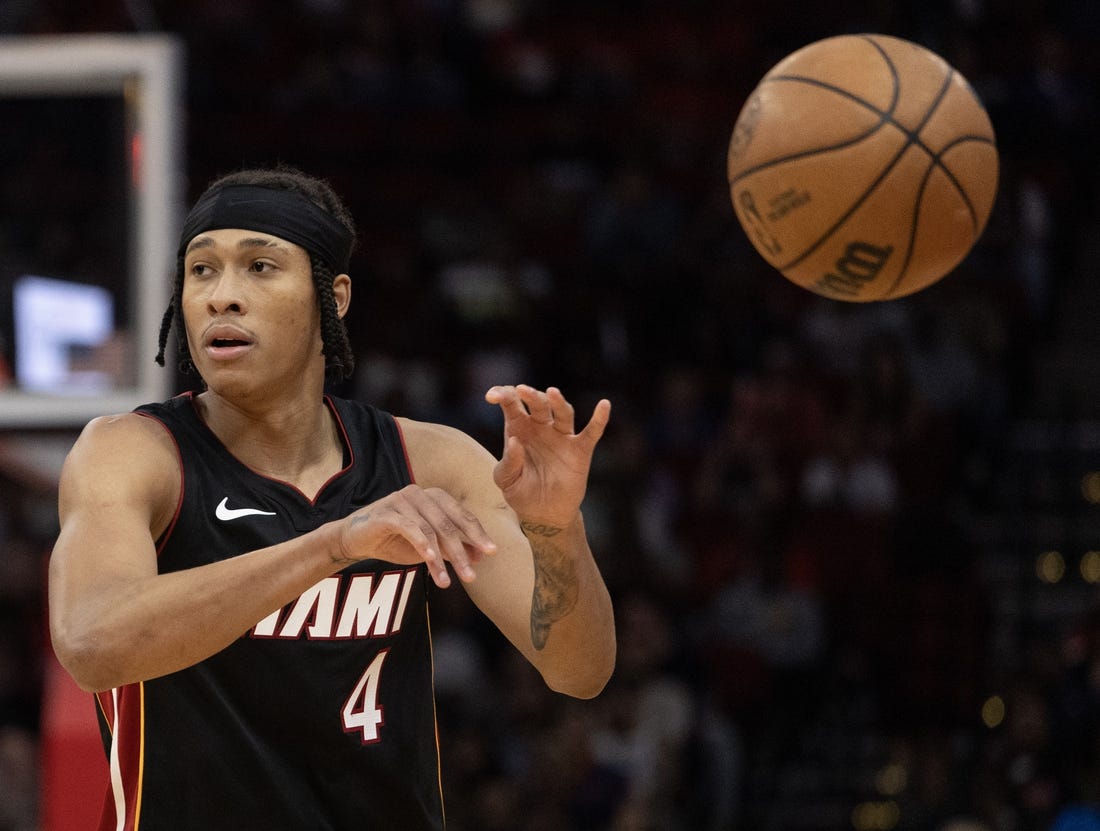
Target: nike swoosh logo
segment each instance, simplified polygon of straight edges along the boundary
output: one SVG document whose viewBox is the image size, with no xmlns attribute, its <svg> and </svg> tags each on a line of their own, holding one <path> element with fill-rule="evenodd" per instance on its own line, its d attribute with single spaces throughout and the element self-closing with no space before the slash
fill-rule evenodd
<svg viewBox="0 0 1100 831">
<path fill-rule="evenodd" d="M 227 521 L 238 519 L 244 517 L 257 515 L 272 516 L 277 514 L 274 512 L 270 512 L 252 508 L 244 508 L 232 509 L 227 506 L 228 497 L 225 497 L 217 506 L 215 512 L 216 517 L 220 520 Z"/>
</svg>

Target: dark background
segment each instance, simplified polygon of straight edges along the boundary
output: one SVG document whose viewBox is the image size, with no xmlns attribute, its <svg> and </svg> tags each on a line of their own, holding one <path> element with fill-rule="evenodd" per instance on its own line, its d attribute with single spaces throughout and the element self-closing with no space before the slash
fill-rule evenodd
<svg viewBox="0 0 1100 831">
<path fill-rule="evenodd" d="M 9 0 L 0 6 L 4 34 L 154 31 L 178 33 L 187 47 L 186 192 L 192 200 L 215 174 L 284 161 L 330 179 L 360 223 L 350 328 L 360 366 L 342 390 L 408 416 L 456 424 L 499 450 L 499 416 L 480 399 L 491 382 L 558 384 L 586 415 L 599 396 L 613 400 L 612 424 L 598 452 L 585 512 L 592 541 L 617 607 L 620 646 L 616 674 L 600 699 L 580 703 L 553 695 L 457 590 L 440 594 L 432 609 L 449 829 L 593 829 L 881 829 L 1014 831 L 1100 827 L 1100 615 L 1100 367 L 1097 176 L 1100 5 L 1086 0 L 928 0 L 833 3 L 515 0 L 88 2 Z M 741 105 L 762 74 L 784 55 L 822 36 L 874 31 L 912 39 L 938 52 L 965 74 L 989 109 L 1001 149 L 1001 189 L 984 237 L 950 277 L 912 298 L 867 306 L 828 302 L 790 284 L 762 262 L 735 221 L 724 176 L 726 143 Z M 55 529 L 55 493 L 14 466 L 0 467 L 0 829 L 33 829 L 44 634 L 42 576 Z M 41 199 L 47 171 L 16 171 L 27 200 Z"/>
</svg>

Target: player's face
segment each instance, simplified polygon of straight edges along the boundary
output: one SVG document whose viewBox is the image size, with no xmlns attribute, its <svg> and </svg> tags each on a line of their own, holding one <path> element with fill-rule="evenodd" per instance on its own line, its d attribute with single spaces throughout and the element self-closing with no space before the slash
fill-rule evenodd
<svg viewBox="0 0 1100 831">
<path fill-rule="evenodd" d="M 266 380 L 297 379 L 298 384 L 315 372 L 324 377 L 319 311 L 308 253 L 302 247 L 266 233 L 235 229 L 207 231 L 193 238 L 185 252 L 182 310 L 192 359 L 209 388 L 233 379 L 252 388 Z"/>
</svg>

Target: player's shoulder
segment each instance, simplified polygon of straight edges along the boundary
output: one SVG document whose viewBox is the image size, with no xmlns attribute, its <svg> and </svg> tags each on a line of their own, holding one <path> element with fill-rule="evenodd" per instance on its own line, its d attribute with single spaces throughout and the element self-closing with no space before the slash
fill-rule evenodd
<svg viewBox="0 0 1100 831">
<path fill-rule="evenodd" d="M 134 412 L 99 416 L 86 424 L 69 453 L 66 466 L 113 467 L 117 465 L 128 467 L 160 467 L 177 457 L 176 445 L 165 427 L 157 421 Z"/>
<path fill-rule="evenodd" d="M 174 442 L 163 425 L 136 412 L 97 417 L 86 425 L 70 450 L 62 468 L 59 486 L 59 512 L 63 522 L 75 515 L 117 510 L 121 506 L 148 513 L 158 534 L 163 529 L 176 505 L 181 485 L 179 456 Z"/>
<path fill-rule="evenodd" d="M 468 434 L 454 427 L 441 423 L 417 420 L 406 416 L 394 415 L 395 420 L 408 440 L 432 442 L 457 442 L 474 441 Z"/>
<path fill-rule="evenodd" d="M 407 448 L 410 452 L 426 452 L 430 453 L 445 452 L 487 452 L 483 446 L 467 433 L 453 426 L 435 422 L 420 421 L 401 416 L 394 416 L 403 436 Z"/>
<path fill-rule="evenodd" d="M 469 434 L 457 428 L 442 423 L 419 421 L 400 416 L 394 416 L 400 429 L 410 465 L 417 482 L 426 487 L 436 486 L 445 487 L 452 485 L 458 480 L 483 476 L 495 461 L 487 449 Z"/>
<path fill-rule="evenodd" d="M 137 412 L 127 412 L 96 417 L 87 423 L 81 432 L 79 440 L 97 443 L 135 442 L 171 446 L 171 438 L 165 427 L 157 420 Z"/>
</svg>

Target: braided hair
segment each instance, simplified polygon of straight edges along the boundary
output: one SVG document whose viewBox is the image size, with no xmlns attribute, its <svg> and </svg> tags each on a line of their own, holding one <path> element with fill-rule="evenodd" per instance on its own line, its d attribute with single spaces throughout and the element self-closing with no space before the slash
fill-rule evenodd
<svg viewBox="0 0 1100 831">
<path fill-rule="evenodd" d="M 210 184 L 206 192 L 224 185 L 249 185 L 296 191 L 333 216 L 355 236 L 354 222 L 346 207 L 328 183 L 291 167 L 282 165 L 274 168 L 246 169 L 220 177 Z M 312 252 L 308 252 L 311 265 L 311 272 L 321 316 L 322 351 L 325 358 L 326 373 L 338 380 L 349 379 L 353 371 L 355 360 L 344 321 L 339 317 L 333 291 L 334 269 Z M 174 324 L 180 334 L 177 338 L 179 370 L 184 374 L 195 374 L 196 370 L 188 347 L 182 314 L 182 297 L 184 277 L 184 256 L 182 252 L 177 258 L 172 296 L 162 319 L 159 336 L 159 350 L 154 360 L 164 367 L 168 336 Z"/>
</svg>

